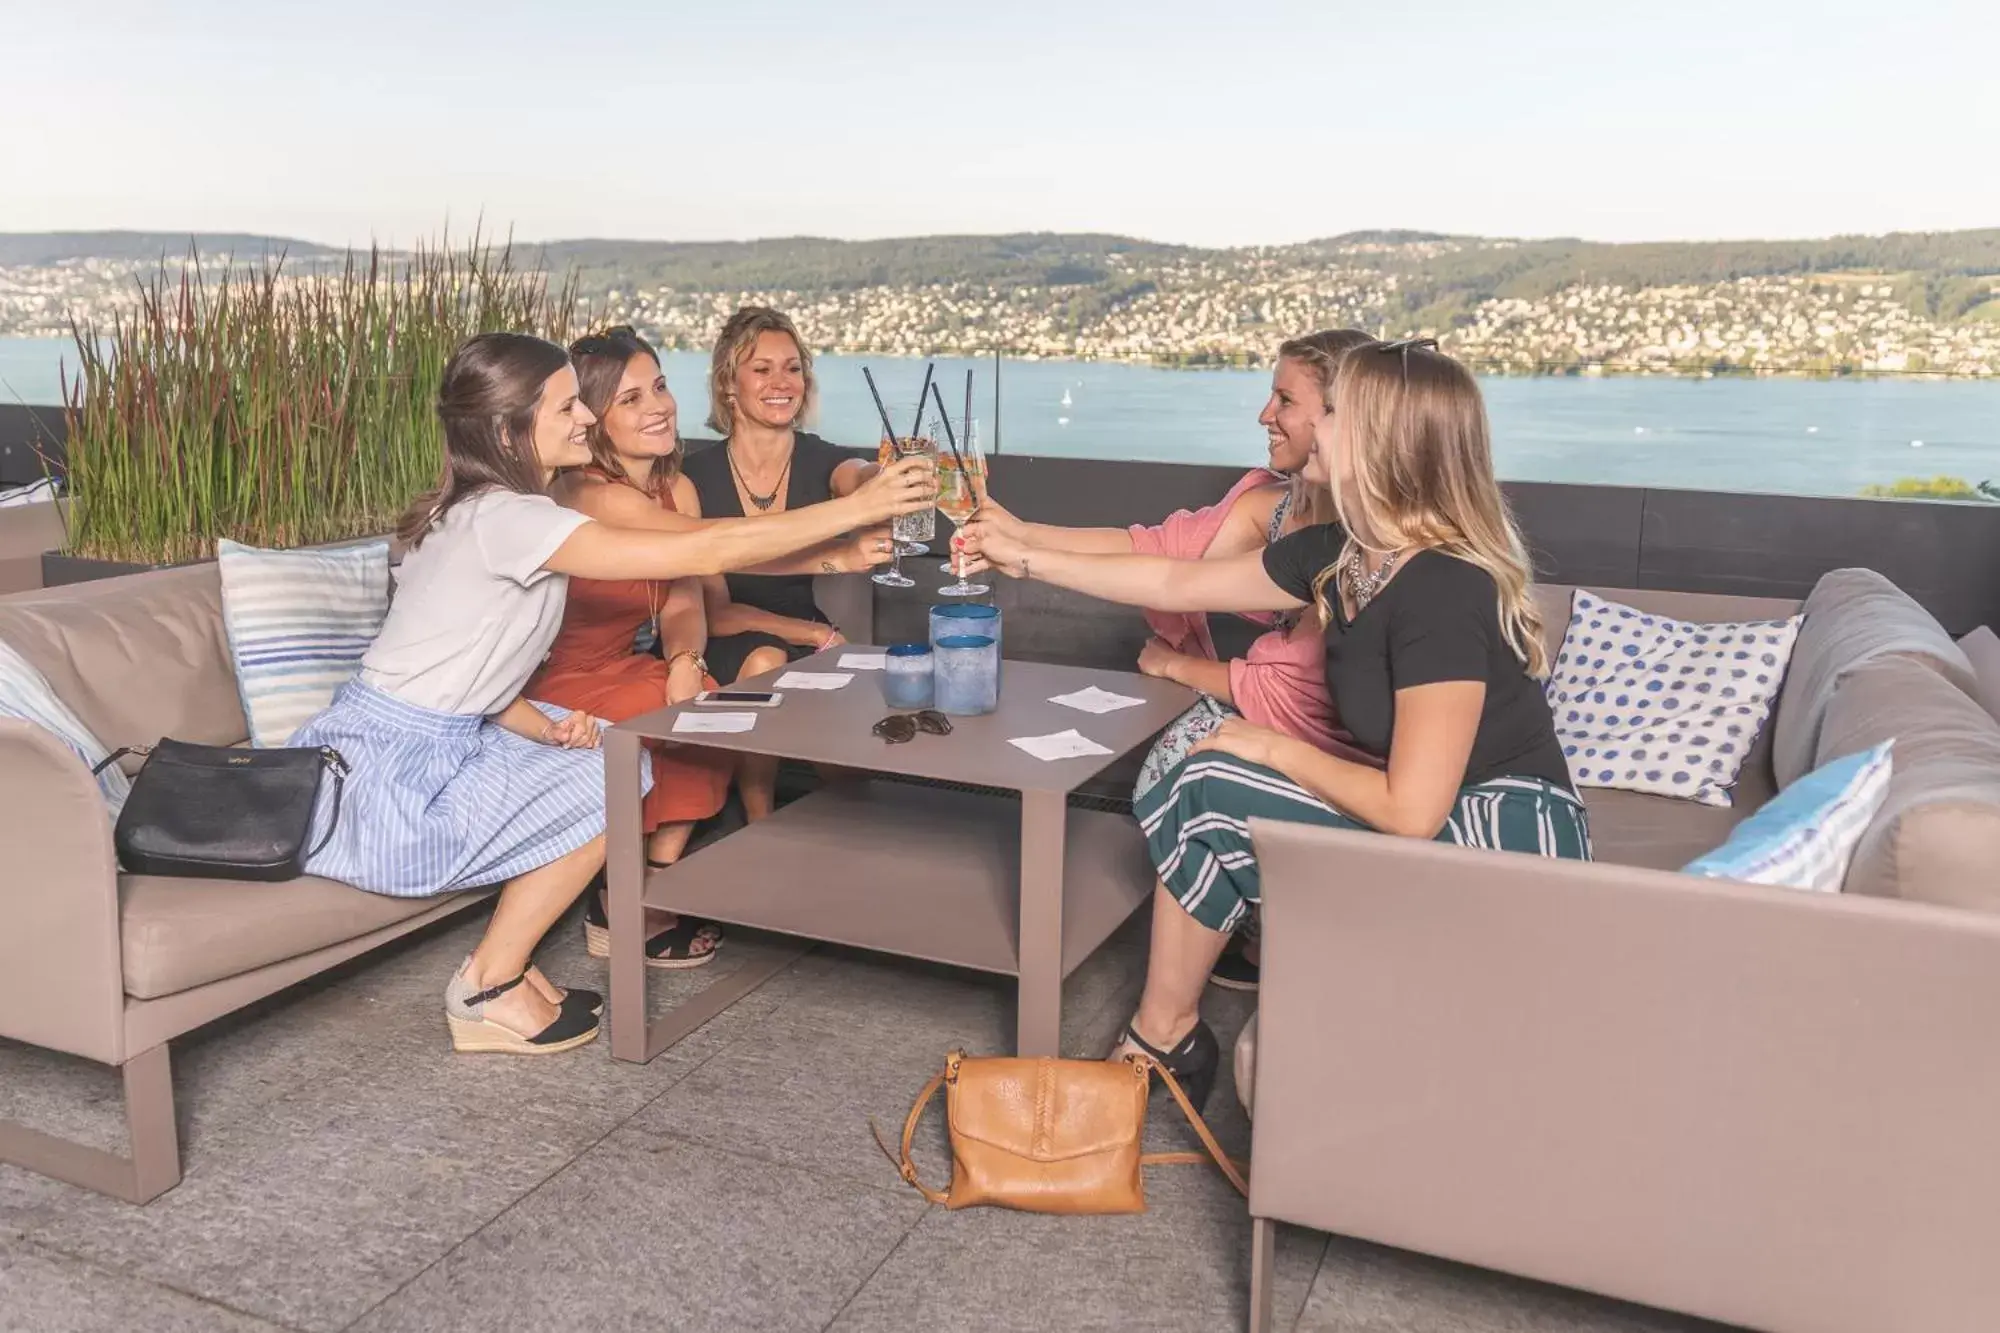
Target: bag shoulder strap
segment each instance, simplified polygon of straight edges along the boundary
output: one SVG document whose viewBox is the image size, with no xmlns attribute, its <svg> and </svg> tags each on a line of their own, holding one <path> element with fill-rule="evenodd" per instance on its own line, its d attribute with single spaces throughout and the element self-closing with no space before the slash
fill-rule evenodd
<svg viewBox="0 0 2000 1333">
<path fill-rule="evenodd" d="M 306 854 L 307 861 L 324 849 L 333 836 L 339 825 L 345 778 L 349 770 L 349 765 L 339 751 L 330 747 L 324 747 L 321 754 L 323 764 L 333 775 L 335 784 L 330 821 L 326 831 L 317 844 Z"/>
<path fill-rule="evenodd" d="M 919 1178 L 911 1154 L 914 1135 L 922 1115 L 950 1072 L 952 1065 L 948 1064 L 947 1069 L 933 1076 L 918 1097 L 909 1113 L 902 1133 L 900 1158 L 890 1149 L 873 1117 L 870 1118 L 870 1127 L 878 1145 L 905 1180 L 933 1204 L 947 1204 L 948 1197 L 946 1193 L 928 1188 Z"/>
<path fill-rule="evenodd" d="M 100 776 L 106 769 L 121 759 L 132 754 L 150 755 L 152 747 L 140 746 L 129 746 L 120 748 L 112 752 L 89 770 L 93 778 Z"/>
<path fill-rule="evenodd" d="M 1247 1168 L 1247 1163 L 1239 1165 L 1226 1155 L 1200 1114 L 1192 1104 L 1172 1073 L 1157 1061 L 1146 1061 L 1152 1071 L 1159 1075 L 1186 1118 L 1203 1143 L 1207 1153 L 1181 1152 L 1146 1154 L 1141 1157 L 1142 1164 L 1193 1164 L 1212 1159 L 1238 1192 L 1247 1198 L 1249 1192 L 1243 1173 Z"/>
</svg>

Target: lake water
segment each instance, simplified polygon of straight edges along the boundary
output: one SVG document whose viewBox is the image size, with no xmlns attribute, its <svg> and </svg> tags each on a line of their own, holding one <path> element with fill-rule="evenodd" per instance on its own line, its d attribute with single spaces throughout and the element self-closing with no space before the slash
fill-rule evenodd
<svg viewBox="0 0 2000 1333">
<path fill-rule="evenodd" d="M 1868 485 L 1919 475 L 2000 481 L 2000 381 L 1599 378 L 1496 378 L 1484 379 L 1499 472 L 1511 479 L 1848 496 Z M 1254 421 L 1269 388 L 1266 372 L 1168 370 L 1115 364 L 1007 360 L 1000 366 L 1000 440 L 1002 452 L 1252 465 L 1264 457 L 1263 433 Z M 913 413 L 924 362 L 901 358 L 828 356 L 815 363 L 823 393 L 816 430 L 838 443 L 870 444 L 881 429 L 860 371 L 869 364 L 901 430 Z M 66 340 L 0 339 L 0 402 L 56 403 L 59 361 L 72 350 Z M 670 384 L 681 403 L 684 434 L 705 435 L 707 356 L 672 352 L 663 359 Z M 959 411 L 967 367 L 976 372 L 974 411 L 986 440 L 992 440 L 994 362 L 938 361 L 946 401 Z"/>
</svg>

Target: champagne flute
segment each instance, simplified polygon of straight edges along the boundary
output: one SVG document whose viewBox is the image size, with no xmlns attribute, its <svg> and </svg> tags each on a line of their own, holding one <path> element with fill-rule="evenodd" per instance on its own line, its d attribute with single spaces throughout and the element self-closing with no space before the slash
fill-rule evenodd
<svg viewBox="0 0 2000 1333">
<path fill-rule="evenodd" d="M 882 586 L 896 588 L 914 588 L 916 582 L 901 572 L 900 563 L 904 553 L 921 553 L 928 550 L 928 543 L 935 533 L 936 510 L 934 506 L 894 517 L 892 524 L 893 552 L 890 568 L 871 575 L 872 582 Z M 916 436 L 903 436 L 881 442 L 877 458 L 885 462 L 912 457 L 937 457 L 934 433 Z"/>
<path fill-rule="evenodd" d="M 959 455 L 955 458 L 943 452 L 938 455 L 938 509 L 960 530 L 976 514 L 986 498 L 987 481 L 985 460 L 978 442 L 978 422 L 968 420 L 962 425 L 958 441 Z M 941 572 L 955 576 L 955 581 L 939 589 L 939 596 L 964 597 L 984 595 L 991 591 L 990 586 L 969 582 L 957 567 L 959 557 L 955 553 L 941 565 Z"/>
</svg>

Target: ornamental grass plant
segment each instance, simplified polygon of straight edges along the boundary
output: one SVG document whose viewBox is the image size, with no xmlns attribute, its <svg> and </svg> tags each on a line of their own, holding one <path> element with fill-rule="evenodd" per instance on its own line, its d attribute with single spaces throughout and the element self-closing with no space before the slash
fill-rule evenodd
<svg viewBox="0 0 2000 1333">
<path fill-rule="evenodd" d="M 574 275 L 552 288 L 546 274 L 516 266 L 510 247 L 482 245 L 476 237 L 462 250 L 443 243 L 395 256 L 376 250 L 289 269 L 282 255 L 255 265 L 166 265 L 139 285 L 137 304 L 112 316 L 108 326 L 71 320 L 79 371 L 64 380 L 69 508 L 67 554 L 133 563 L 172 564 L 211 558 L 221 537 L 265 547 L 295 547 L 386 534 L 409 501 L 439 478 L 442 434 L 433 406 L 444 363 L 462 339 L 483 331 L 526 331 L 566 345 L 577 309 Z"/>
</svg>

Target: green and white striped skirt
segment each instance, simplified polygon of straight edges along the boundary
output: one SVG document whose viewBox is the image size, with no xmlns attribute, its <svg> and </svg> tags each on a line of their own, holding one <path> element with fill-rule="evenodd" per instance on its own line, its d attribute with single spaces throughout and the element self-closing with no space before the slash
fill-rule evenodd
<svg viewBox="0 0 2000 1333">
<path fill-rule="evenodd" d="M 1210 930 L 1234 931 L 1260 898 L 1259 873 L 1247 823 L 1253 816 L 1361 831 L 1371 827 L 1341 813 L 1277 771 L 1224 754 L 1202 752 L 1183 761 L 1134 805 L 1161 881 L 1188 913 Z M 1505 777 L 1466 787 L 1436 841 L 1587 861 L 1591 853 L 1586 809 L 1574 794 L 1542 779 Z"/>
</svg>

